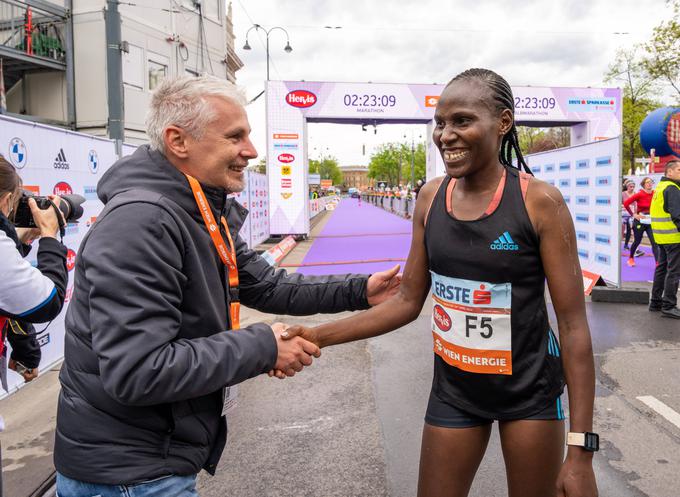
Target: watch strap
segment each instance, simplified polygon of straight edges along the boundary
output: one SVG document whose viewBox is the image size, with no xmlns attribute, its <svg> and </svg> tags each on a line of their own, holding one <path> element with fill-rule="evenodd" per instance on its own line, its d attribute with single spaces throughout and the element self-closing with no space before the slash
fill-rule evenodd
<svg viewBox="0 0 680 497">
<path fill-rule="evenodd" d="M 567 437 L 567 445 L 571 445 L 583 447 L 585 446 L 585 433 L 568 432 Z"/>
</svg>

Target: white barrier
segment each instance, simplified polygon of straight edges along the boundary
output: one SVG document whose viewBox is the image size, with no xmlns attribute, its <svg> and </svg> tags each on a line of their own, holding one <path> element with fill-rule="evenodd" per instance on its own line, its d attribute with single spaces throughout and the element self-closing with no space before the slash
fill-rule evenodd
<svg viewBox="0 0 680 497">
<path fill-rule="evenodd" d="M 326 211 L 326 207 L 335 197 L 321 197 L 319 198 L 310 200 L 309 205 L 310 219 L 312 219 L 322 212 Z"/>
<path fill-rule="evenodd" d="M 269 202 L 267 176 L 251 171 L 246 171 L 246 188 L 238 194 L 231 195 L 242 205 L 249 210 L 249 214 L 239 234 L 247 244 L 251 248 L 255 247 L 269 238 L 270 234 L 269 227 Z"/>
<path fill-rule="evenodd" d="M 96 186 L 99 178 L 117 159 L 113 141 L 29 122 L 0 115 L 0 152 L 17 168 L 26 188 L 42 195 L 73 193 L 83 195 L 86 199 L 83 216 L 78 224 L 69 224 L 63 241 L 68 248 L 69 281 L 66 296 L 67 303 L 73 292 L 73 269 L 79 244 L 92 223 L 103 207 L 96 194 Z M 42 352 L 41 370 L 45 370 L 63 358 L 65 309 L 52 322 L 39 338 Z M 10 393 L 23 385 L 23 378 L 10 371 L 8 378 Z M 32 264 L 36 265 L 36 249 L 27 258 Z M 36 331 L 45 328 L 45 324 L 37 324 Z"/>
<path fill-rule="evenodd" d="M 562 192 L 573 219 L 576 231 L 578 252 L 582 268 L 600 275 L 608 282 L 620 286 L 620 245 L 621 223 L 620 219 L 621 179 L 621 143 L 619 137 L 568 148 L 530 155 L 526 157 L 529 166 L 537 177 L 555 186 Z"/>
</svg>

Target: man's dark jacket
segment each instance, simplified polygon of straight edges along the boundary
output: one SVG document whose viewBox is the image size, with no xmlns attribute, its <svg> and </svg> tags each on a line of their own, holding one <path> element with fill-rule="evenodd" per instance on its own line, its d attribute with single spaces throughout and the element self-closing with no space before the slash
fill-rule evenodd
<svg viewBox="0 0 680 497">
<path fill-rule="evenodd" d="M 277 358 L 277 346 L 270 325 L 255 324 L 236 331 L 228 331 L 226 273 L 205 226 L 185 177 L 158 152 L 143 145 L 132 155 L 117 162 L 100 180 L 97 193 L 106 207 L 84 239 L 77 257 L 73 297 L 66 317 L 65 360 L 60 372 L 61 390 L 58 408 L 54 464 L 59 472 L 77 480 L 107 484 L 135 483 L 167 475 L 191 475 L 203 468 L 213 473 L 226 442 L 226 419 L 222 417 L 222 388 L 271 370 Z M 217 220 L 224 214 L 236 246 L 241 303 L 268 313 L 298 315 L 366 308 L 366 276 L 305 277 L 274 270 L 237 235 L 248 211 L 225 195 L 225 190 L 203 187 Z"/>
</svg>

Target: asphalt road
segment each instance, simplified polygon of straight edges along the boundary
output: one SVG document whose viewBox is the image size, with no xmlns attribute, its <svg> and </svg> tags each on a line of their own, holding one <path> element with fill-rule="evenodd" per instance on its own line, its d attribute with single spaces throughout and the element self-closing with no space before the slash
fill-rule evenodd
<svg viewBox="0 0 680 497">
<path fill-rule="evenodd" d="M 308 497 L 410 497 L 415 495 L 421 432 L 432 374 L 432 355 L 428 308 L 419 319 L 411 325 L 376 339 L 326 349 L 313 367 L 284 382 L 260 376 L 241 385 L 238 406 L 229 418 L 230 434 L 228 446 L 215 478 L 202 474 L 198 483 L 202 497 Z M 680 413 L 680 346 L 680 323 L 649 313 L 645 306 L 591 303 L 587 304 L 595 349 L 598 383 L 594 429 L 600 433 L 602 449 L 594 459 L 601 496 L 632 497 L 677 497 L 680 466 L 680 428 L 639 399 L 653 397 L 672 410 Z M 504 469 L 497 433 L 495 429 L 470 495 L 474 497 L 506 496 Z M 329 317 L 317 316 L 310 318 L 285 318 L 281 320 L 314 325 Z"/>
</svg>

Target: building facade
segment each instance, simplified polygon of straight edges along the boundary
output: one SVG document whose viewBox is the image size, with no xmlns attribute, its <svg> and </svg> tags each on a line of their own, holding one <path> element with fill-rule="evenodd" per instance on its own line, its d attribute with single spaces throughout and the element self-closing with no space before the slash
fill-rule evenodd
<svg viewBox="0 0 680 497">
<path fill-rule="evenodd" d="M 368 167 L 359 165 L 355 166 L 339 166 L 342 173 L 343 181 L 343 190 L 347 190 L 349 188 L 357 188 L 361 191 L 365 190 L 373 185 L 373 180 L 368 178 Z"/>
<path fill-rule="evenodd" d="M 123 100 L 124 142 L 141 143 L 146 141 L 144 122 L 152 91 L 166 76 L 210 74 L 233 81 L 242 64 L 235 52 L 231 8 L 224 0 L 159 0 L 151 2 L 122 2 L 117 5 L 120 16 Z M 98 136 L 107 136 L 109 124 L 106 17 L 110 2 L 103 0 L 30 1 L 0 0 L 0 22 L 4 26 L 25 24 L 27 12 L 31 11 L 36 31 L 48 25 L 54 39 L 66 39 L 68 30 L 72 25 L 73 116 L 68 113 L 69 90 L 67 70 L 38 71 L 28 70 L 10 81 L 12 87 L 6 87 L 8 113 L 30 116 L 35 120 L 59 124 Z M 49 16 L 49 3 L 66 9 L 67 17 L 56 21 Z M 25 53 L 26 45 L 15 41 L 0 56 L 10 58 L 18 45 Z M 38 55 L 24 53 L 22 57 L 37 59 Z M 16 40 L 28 38 L 20 33 Z"/>
</svg>

